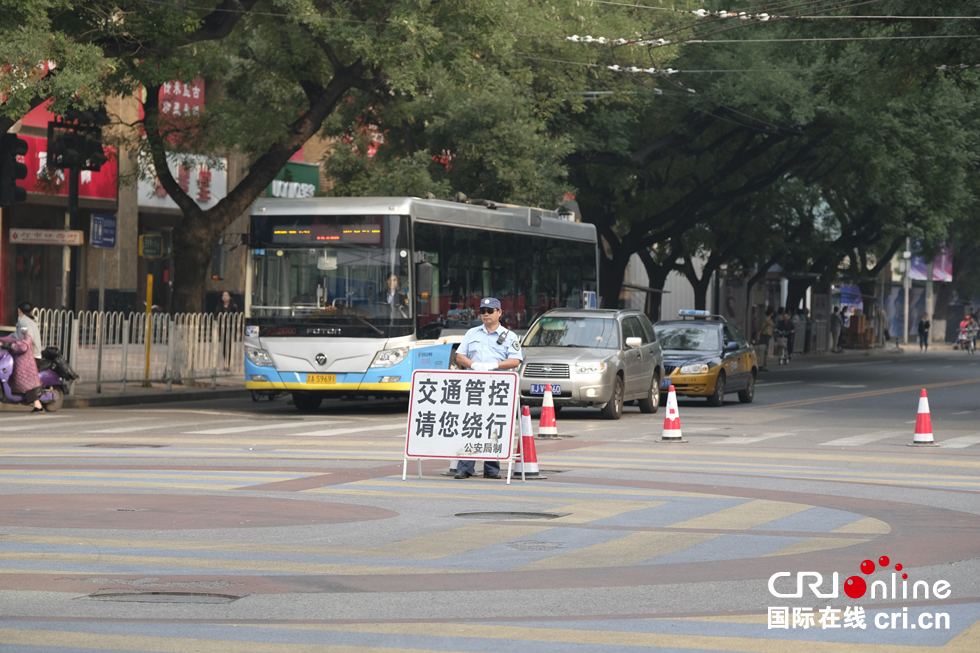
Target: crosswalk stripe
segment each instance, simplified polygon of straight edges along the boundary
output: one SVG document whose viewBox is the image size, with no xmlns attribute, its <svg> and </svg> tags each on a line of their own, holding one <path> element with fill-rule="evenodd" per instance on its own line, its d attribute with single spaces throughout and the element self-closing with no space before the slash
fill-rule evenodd
<svg viewBox="0 0 980 653">
<path fill-rule="evenodd" d="M 189 422 L 174 424 L 167 423 L 160 420 L 155 420 L 152 424 L 137 426 L 119 427 L 107 429 L 93 430 L 84 430 L 83 433 L 102 434 L 128 433 L 133 432 L 150 430 L 158 428 L 176 429 L 199 424 L 199 422 Z"/>
<path fill-rule="evenodd" d="M 821 446 L 855 446 L 874 442 L 896 436 L 901 435 L 901 433 L 894 431 L 883 431 L 867 434 L 847 437 L 822 443 Z"/>
<path fill-rule="evenodd" d="M 383 425 L 353 428 L 331 429 L 292 434 L 296 436 L 321 436 L 342 435 L 350 433 L 372 431 L 403 429 L 407 428 L 406 422 L 401 424 Z"/>
<path fill-rule="evenodd" d="M 188 431 L 181 434 L 206 435 L 218 435 L 265 430 L 279 430 L 287 428 L 300 428 L 308 425 L 303 422 L 277 422 L 254 426 L 227 427 L 196 431 Z M 336 421 L 324 422 L 322 423 L 337 424 L 349 423 L 349 419 Z"/>
<path fill-rule="evenodd" d="M 939 442 L 939 446 L 942 448 L 964 448 L 976 444 L 980 444 L 980 435 L 972 435 L 970 436 L 964 436 Z"/>
<path fill-rule="evenodd" d="M 731 437 L 718 444 L 751 444 L 771 439 L 793 435 L 795 435 L 795 432 L 781 432 L 777 433 L 764 433 L 758 436 L 744 437 Z"/>
<path fill-rule="evenodd" d="M 58 415 L 47 413 L 42 416 L 29 413 L 27 416 L 17 417 L 6 417 L 2 418 L 2 423 L 4 426 L 4 430 L 7 430 L 6 426 L 15 422 L 25 422 L 36 423 L 39 421 L 39 417 L 43 417 L 44 421 L 47 421 L 55 419 L 62 419 L 69 416 L 64 414 Z"/>
</svg>

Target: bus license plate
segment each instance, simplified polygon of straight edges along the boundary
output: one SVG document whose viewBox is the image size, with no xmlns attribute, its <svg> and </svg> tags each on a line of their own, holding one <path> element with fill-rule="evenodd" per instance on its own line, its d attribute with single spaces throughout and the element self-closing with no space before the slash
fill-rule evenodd
<svg viewBox="0 0 980 653">
<path fill-rule="evenodd" d="M 307 384 L 336 384 L 336 374 L 307 374 Z"/>
<path fill-rule="evenodd" d="M 530 387 L 530 393 L 534 395 L 538 394 L 543 395 L 545 391 L 546 384 L 536 384 L 532 383 Z M 551 384 L 552 393 L 555 395 L 560 395 L 561 391 L 561 388 L 559 384 Z"/>
</svg>

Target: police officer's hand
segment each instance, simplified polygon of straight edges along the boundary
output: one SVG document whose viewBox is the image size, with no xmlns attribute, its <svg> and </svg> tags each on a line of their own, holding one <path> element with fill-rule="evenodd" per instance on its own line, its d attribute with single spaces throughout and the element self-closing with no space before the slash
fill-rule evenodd
<svg viewBox="0 0 980 653">
<path fill-rule="evenodd" d="M 498 363 L 486 363 L 474 362 L 471 367 L 472 370 L 480 372 L 485 372 L 494 370 L 498 368 Z"/>
</svg>

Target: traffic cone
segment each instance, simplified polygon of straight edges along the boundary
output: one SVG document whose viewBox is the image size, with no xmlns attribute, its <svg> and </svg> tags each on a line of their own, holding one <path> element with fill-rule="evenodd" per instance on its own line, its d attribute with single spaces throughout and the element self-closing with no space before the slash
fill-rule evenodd
<svg viewBox="0 0 980 653">
<path fill-rule="evenodd" d="M 918 411 L 913 439 L 913 442 L 908 446 L 921 446 L 932 447 L 937 446 L 934 441 L 933 437 L 930 412 L 926 389 L 922 389 L 920 395 L 918 407 Z"/>
<path fill-rule="evenodd" d="M 520 422 L 521 437 L 519 441 L 518 451 L 521 455 L 521 462 L 515 463 L 513 472 L 515 476 L 522 473 L 525 478 L 531 478 L 535 480 L 541 480 L 547 478 L 540 474 L 534 441 L 534 435 L 531 426 L 530 410 L 528 406 L 523 406 Z"/>
<path fill-rule="evenodd" d="M 541 410 L 538 434 L 539 437 L 546 438 L 557 438 L 558 434 L 554 406 L 552 390 L 550 384 L 546 384 Z"/>
<path fill-rule="evenodd" d="M 678 408 L 674 385 L 669 385 L 666 407 L 666 412 L 662 436 L 661 443 L 686 443 L 687 441 L 682 438 L 682 433 L 680 424 Z"/>
</svg>

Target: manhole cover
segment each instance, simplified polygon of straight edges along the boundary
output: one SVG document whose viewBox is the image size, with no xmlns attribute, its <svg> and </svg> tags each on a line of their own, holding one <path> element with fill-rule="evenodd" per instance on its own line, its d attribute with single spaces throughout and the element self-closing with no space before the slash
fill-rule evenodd
<svg viewBox="0 0 980 653">
<path fill-rule="evenodd" d="M 531 519 L 542 520 L 553 519 L 565 516 L 564 514 L 525 512 L 473 512 L 471 513 L 459 513 L 454 516 L 471 519 L 501 520 L 510 519 Z"/>
<path fill-rule="evenodd" d="M 168 445 L 154 444 L 145 444 L 123 443 L 96 443 L 92 444 L 86 444 L 81 446 L 92 448 L 160 448 L 165 447 Z"/>
<path fill-rule="evenodd" d="M 536 541 L 517 541 L 508 543 L 508 547 L 523 551 L 552 551 L 562 548 L 565 544 L 558 542 Z"/>
<path fill-rule="evenodd" d="M 232 595 L 212 593 L 168 592 L 113 592 L 92 594 L 88 598 L 107 601 L 157 603 L 185 603 L 208 604 L 221 604 L 230 603 L 243 597 L 236 595 Z"/>
</svg>

